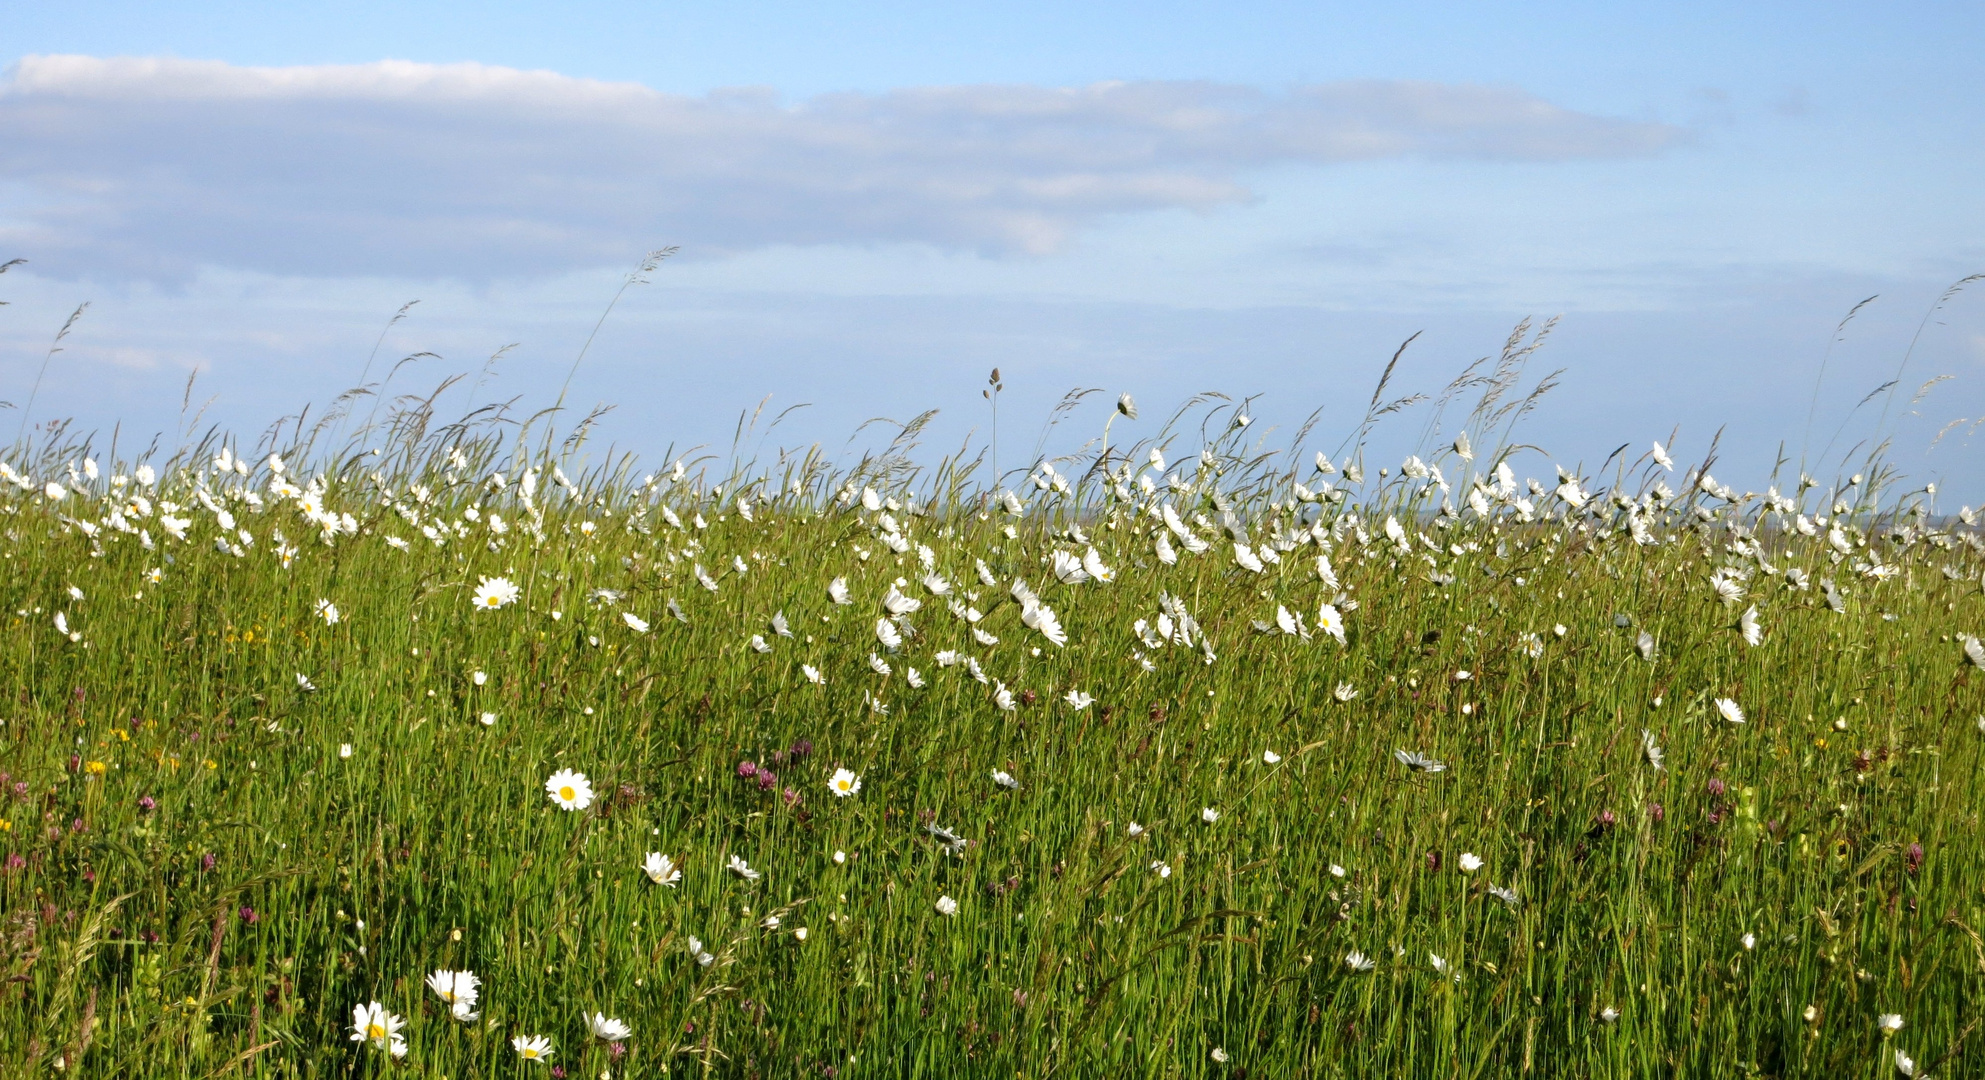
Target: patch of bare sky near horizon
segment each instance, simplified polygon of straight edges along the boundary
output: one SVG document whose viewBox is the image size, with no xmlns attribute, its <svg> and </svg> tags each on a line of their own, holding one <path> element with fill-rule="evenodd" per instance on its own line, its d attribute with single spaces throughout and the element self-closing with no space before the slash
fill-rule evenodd
<svg viewBox="0 0 1985 1080">
<path fill-rule="evenodd" d="M 727 445 L 736 416 L 770 393 L 773 409 L 809 401 L 769 445 L 817 443 L 840 453 L 861 418 L 943 410 L 925 445 L 932 456 L 987 434 L 977 386 L 987 368 L 1001 366 L 1009 385 L 1001 435 L 1007 446 L 1031 447 L 1039 423 L 1062 392 L 1077 384 L 1135 393 L 1154 416 L 1199 390 L 1262 395 L 1255 407 L 1263 432 L 1291 433 L 1319 403 L 1328 409 L 1317 438 L 1334 443 L 1400 337 L 1425 329 L 1400 368 L 1399 387 L 1434 392 L 1474 357 L 1493 351 L 1517 316 L 1496 312 L 1342 312 L 1300 308 L 1190 309 L 1161 305 L 964 297 L 747 296 L 674 288 L 664 278 L 623 301 L 574 385 L 574 409 L 613 404 L 594 451 L 612 442 L 653 460 L 671 445 Z M 353 380 L 394 304 L 364 305 L 389 296 L 424 299 L 387 337 L 380 365 L 421 350 L 443 354 L 407 366 L 389 390 L 424 393 L 447 374 L 478 371 L 489 352 L 519 340 L 472 404 L 521 397 L 524 410 L 548 403 L 612 284 L 585 274 L 550 297 L 519 291 L 497 297 L 461 286 L 388 294 L 389 285 L 243 279 L 241 291 L 224 298 L 150 294 L 142 305 L 93 307 L 52 372 L 38 417 L 74 416 L 85 429 L 170 430 L 188 365 L 203 367 L 195 401 L 219 395 L 208 418 L 249 437 L 277 416 L 313 401 L 320 408 Z M 1741 311 L 1576 312 L 1536 358 L 1537 370 L 1570 369 L 1524 432 L 1547 452 L 1521 464 L 1545 475 L 1550 461 L 1595 465 L 1623 441 L 1638 446 L 1682 426 L 1681 455 L 1700 452 L 1723 426 L 1721 479 L 1762 489 L 1781 438 L 1795 456 L 1818 361 L 1838 312 L 1814 298 L 1876 287 L 1868 280 L 1807 281 Z M 1918 480 L 1940 479 L 1953 500 L 1985 502 L 1975 431 L 1957 430 L 1929 455 L 1927 445 L 1947 419 L 1985 415 L 1985 304 L 1955 305 L 1930 327 L 1898 404 L 1934 373 L 1961 372 L 1895 425 L 1897 463 Z M 1863 313 L 1831 355 L 1814 448 L 1846 420 L 1843 452 L 1874 426 L 1875 411 L 1852 406 L 1889 376 L 1934 291 L 1918 283 L 1884 282 L 1885 297 Z M 68 287 L 22 276 L 0 315 L 0 350 L 39 358 Z M 1412 451 L 1425 417 L 1412 411 L 1379 428 L 1370 460 L 1381 463 Z M 1050 453 L 1070 452 L 1091 434 L 1077 418 L 1049 440 Z M 442 412 L 468 407 L 465 383 L 444 400 Z"/>
</svg>

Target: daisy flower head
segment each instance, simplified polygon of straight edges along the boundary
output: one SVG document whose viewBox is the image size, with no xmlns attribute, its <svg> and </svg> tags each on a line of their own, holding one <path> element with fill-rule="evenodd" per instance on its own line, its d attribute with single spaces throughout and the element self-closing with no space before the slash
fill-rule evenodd
<svg viewBox="0 0 1985 1080">
<path fill-rule="evenodd" d="M 527 1061 L 543 1063 L 549 1060 L 554 1054 L 551 1037 L 542 1035 L 532 1036 L 518 1035 L 511 1040 L 513 1048 L 521 1058 Z"/>
<path fill-rule="evenodd" d="M 1744 641 L 1750 646 L 1754 647 L 1760 644 L 1762 639 L 1762 630 L 1756 606 L 1752 604 L 1739 618 L 1739 630 Z"/>
<path fill-rule="evenodd" d="M 355 1042 L 368 1042 L 376 1049 L 386 1050 L 391 1048 L 392 1043 L 399 1040 L 399 1032 L 405 1025 L 404 1018 L 389 1013 L 380 1002 L 374 1001 L 355 1007 L 353 1030 L 350 1039 Z"/>
<path fill-rule="evenodd" d="M 631 612 L 623 611 L 621 615 L 623 622 L 632 630 L 637 633 L 647 633 L 650 627 L 648 622 Z"/>
<path fill-rule="evenodd" d="M 439 968 L 426 977 L 426 985 L 443 1001 L 452 1006 L 457 1004 L 472 1005 L 478 1000 L 481 980 L 471 971 L 453 971 Z"/>
<path fill-rule="evenodd" d="M 1744 724 L 1746 719 L 1742 709 L 1733 698 L 1717 698 L 1714 703 L 1717 711 L 1724 720 L 1734 724 Z"/>
<path fill-rule="evenodd" d="M 1010 774 L 1002 770 L 994 770 L 991 774 L 991 778 L 998 786 L 1010 790 L 1016 790 L 1021 786 L 1019 781 Z"/>
<path fill-rule="evenodd" d="M 1369 972 L 1374 969 L 1375 963 L 1371 958 L 1359 951 L 1354 950 L 1346 955 L 1345 964 L 1351 971 L 1359 973 Z"/>
<path fill-rule="evenodd" d="M 1903 1017 L 1896 1013 L 1883 1013 L 1878 1018 L 1878 1029 L 1885 1035 L 1891 1035 L 1900 1030 L 1904 1025 Z"/>
<path fill-rule="evenodd" d="M 1642 735 L 1642 744 L 1644 756 L 1653 770 L 1663 772 L 1665 756 L 1664 752 L 1657 742 L 1653 732 L 1643 728 Z"/>
<path fill-rule="evenodd" d="M 657 885 L 673 888 L 681 879 L 681 869 L 666 855 L 659 852 L 649 852 L 641 868 L 648 878 Z"/>
<path fill-rule="evenodd" d="M 315 605 L 315 614 L 324 621 L 327 626 L 334 625 L 341 621 L 341 613 L 335 604 L 327 599 L 319 599 Z"/>
<path fill-rule="evenodd" d="M 762 873 L 752 868 L 740 855 L 732 854 L 726 866 L 729 870 L 746 880 L 756 880 L 762 877 Z"/>
<path fill-rule="evenodd" d="M 520 591 L 517 585 L 505 577 L 481 577 L 480 582 L 472 597 L 474 607 L 480 610 L 496 610 L 515 602 L 519 597 Z"/>
<path fill-rule="evenodd" d="M 1092 696 L 1083 691 L 1071 689 L 1063 699 L 1075 710 L 1086 710 L 1095 700 Z"/>
<path fill-rule="evenodd" d="M 606 1017 L 603 1013 L 596 1012 L 585 1018 L 589 1033 L 592 1037 L 601 1041 L 612 1043 L 624 1042 L 632 1035 L 631 1027 L 619 1019 Z"/>
<path fill-rule="evenodd" d="M 878 641 L 884 648 L 892 652 L 900 648 L 903 639 L 901 633 L 889 619 L 878 619 L 875 625 L 875 634 Z"/>
<path fill-rule="evenodd" d="M 936 911 L 940 914 L 948 917 L 955 916 L 959 908 L 957 901 L 947 895 L 941 895 L 934 905 Z"/>
<path fill-rule="evenodd" d="M 1211 824 L 1217 821 L 1220 816 L 1220 811 L 1211 807 L 1203 807 L 1200 815 L 1201 819 L 1204 823 Z"/>
<path fill-rule="evenodd" d="M 847 797 L 858 793 L 861 788 L 861 779 L 849 769 L 844 767 L 836 769 L 829 781 L 830 790 L 838 797 Z"/>
<path fill-rule="evenodd" d="M 1472 873 L 1481 868 L 1484 860 L 1470 852 L 1465 852 L 1458 858 L 1458 864 L 1463 873 Z"/>
<path fill-rule="evenodd" d="M 1341 645 L 1346 642 L 1345 624 L 1341 614 L 1333 604 L 1325 603 L 1320 608 L 1317 620 L 1317 629 L 1336 639 Z"/>
<path fill-rule="evenodd" d="M 1447 767 L 1444 763 L 1415 751 L 1395 750 L 1394 758 L 1412 772 L 1434 773 L 1444 771 Z"/>
<path fill-rule="evenodd" d="M 1281 755 L 1272 750 L 1265 750 L 1262 755 L 1262 759 L 1265 764 L 1271 765 L 1279 763 L 1282 760 Z"/>
<path fill-rule="evenodd" d="M 555 773 L 546 781 L 545 788 L 552 801 L 562 809 L 569 811 L 583 811 L 589 807 L 593 799 L 593 790 L 589 780 L 584 774 L 565 768 Z"/>
</svg>

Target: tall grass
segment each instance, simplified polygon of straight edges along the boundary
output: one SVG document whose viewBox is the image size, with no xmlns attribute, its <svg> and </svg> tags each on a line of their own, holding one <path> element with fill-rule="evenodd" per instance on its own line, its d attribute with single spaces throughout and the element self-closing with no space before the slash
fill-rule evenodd
<svg viewBox="0 0 1985 1080">
<path fill-rule="evenodd" d="M 1722 490 L 1703 461 L 1675 471 L 1621 455 L 1590 476 L 1512 483 L 1516 424 L 1551 380 L 1521 390 L 1528 331 L 1438 399 L 1478 390 L 1475 408 L 1397 473 L 1361 460 L 1372 424 L 1411 403 L 1383 393 L 1323 474 L 1304 441 L 1266 447 L 1230 399 L 1189 402 L 1154 437 L 1029 473 L 1008 504 L 963 455 L 918 469 L 914 421 L 886 448 L 838 471 L 818 452 L 687 460 L 645 478 L 626 456 L 578 469 L 586 425 L 563 439 L 497 405 L 445 426 L 416 398 L 336 448 L 324 444 L 358 395 L 316 421 L 293 416 L 247 449 L 210 430 L 171 455 L 51 439 L 14 455 L 0 504 L 0 590 L 5 592 L 0 1060 L 23 1076 L 535 1075 L 509 1040 L 543 1033 L 570 1076 L 1891 1076 L 1899 1049 L 1936 1077 L 1977 1073 L 1985 1008 L 1984 675 L 1966 659 L 1962 634 L 1985 631 L 1985 539 L 1879 471 L 1757 495 Z M 408 1019 L 404 1061 L 349 1039 L 353 1007 L 375 1000 Z M 485 980 L 478 1019 L 457 1023 L 421 977 L 471 968 Z M 562 767 L 586 773 L 598 796 L 584 813 L 557 809 L 543 786 Z M 921 600 L 890 655 L 875 630 L 890 586 Z M 1060 616 L 1066 647 L 1023 624 L 1017 578 Z M 1093 550 L 1116 580 L 1062 583 L 1048 559 Z M 617 1047 L 587 1039 L 581 1010 L 625 1019 L 635 1034 Z M 495 576 L 522 588 L 517 604 L 478 611 L 470 596 Z M 652 850 L 683 865 L 680 885 L 658 888 L 638 868 Z M 836 798 L 825 778 L 843 765 L 862 777 L 859 795 Z M 1344 615 L 1342 644 L 1319 626 L 1326 603 Z M 1399 750 L 1439 759 L 1444 772 L 1409 771 Z M 1746 644 L 1739 617 L 1754 606 L 1763 640 Z M 1744 595 L 1727 603 L 1710 584 L 1719 569 Z M 969 841 L 951 855 L 933 825 Z"/>
</svg>

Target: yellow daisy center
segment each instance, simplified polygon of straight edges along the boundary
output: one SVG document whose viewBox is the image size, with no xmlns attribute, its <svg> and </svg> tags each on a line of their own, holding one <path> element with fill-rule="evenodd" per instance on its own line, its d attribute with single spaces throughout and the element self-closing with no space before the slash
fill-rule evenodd
<svg viewBox="0 0 1985 1080">
<path fill-rule="evenodd" d="M 367 1036 L 374 1039 L 384 1038 L 387 1033 L 384 1027 L 376 1022 L 372 1022 L 367 1024 Z"/>
<path fill-rule="evenodd" d="M 573 801 L 576 797 L 576 792 L 574 788 L 570 786 L 566 786 L 559 789 L 559 794 L 561 799 L 567 801 Z"/>
</svg>

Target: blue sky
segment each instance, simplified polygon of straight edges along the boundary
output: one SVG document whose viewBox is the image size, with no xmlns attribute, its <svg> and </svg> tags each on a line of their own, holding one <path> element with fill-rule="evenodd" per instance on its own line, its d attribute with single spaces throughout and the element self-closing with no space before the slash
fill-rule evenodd
<svg viewBox="0 0 1985 1080">
<path fill-rule="evenodd" d="M 1874 432 L 1880 404 L 1851 411 L 1868 391 L 1903 372 L 1889 427 L 1900 465 L 1975 503 L 1985 498 L 1969 422 L 1985 414 L 1985 295 L 1959 294 L 1910 340 L 1945 286 L 1985 267 L 1985 111 L 1977 5 L 1600 5 L 1050 4 L 1026 5 L 299 5 L 75 4 L 20 10 L 1 29 L 0 256 L 30 259 L 0 280 L 0 361 L 17 404 L 68 312 L 92 303 L 53 365 L 33 419 L 73 415 L 86 426 L 171 427 L 187 373 L 197 367 L 214 416 L 246 429 L 351 384 L 387 317 L 408 299 L 423 301 L 387 337 L 387 353 L 431 352 L 398 389 L 427 385 L 515 341 L 485 393 L 539 401 L 553 392 L 618 279 L 645 249 L 678 242 L 684 251 L 621 303 L 574 382 L 575 396 L 618 404 L 606 434 L 641 451 L 728 439 L 739 408 L 812 402 L 778 437 L 842 442 L 862 419 L 943 409 L 931 442 L 950 446 L 986 425 L 978 385 L 995 363 L 1009 375 L 1004 424 L 1031 431 L 1070 386 L 1098 386 L 1166 406 L 1202 389 L 1261 396 L 1256 414 L 1285 430 L 1323 403 L 1325 432 L 1345 430 L 1393 347 L 1423 329 L 1401 370 L 1411 389 L 1433 390 L 1527 317 L 1563 316 L 1537 366 L 1567 371 L 1526 434 L 1567 464 L 1680 431 L 1685 456 L 1723 429 L 1721 476 L 1760 487 L 1782 440 L 1795 457 L 1809 427 L 1849 445 Z M 1403 453 L 1424 423 L 1413 417 L 1373 454 Z M 1830 351 L 1834 325 L 1857 300 L 1879 294 Z M 1908 409 L 1919 384 L 1950 377 Z"/>
</svg>

